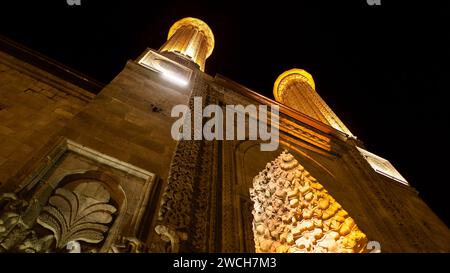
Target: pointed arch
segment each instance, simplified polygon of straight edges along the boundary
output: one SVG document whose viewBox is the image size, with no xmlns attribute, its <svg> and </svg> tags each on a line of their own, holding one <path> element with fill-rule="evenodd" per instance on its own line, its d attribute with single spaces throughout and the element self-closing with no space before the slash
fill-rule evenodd
<svg viewBox="0 0 450 273">
<path fill-rule="evenodd" d="M 253 217 L 253 229 L 256 252 L 277 252 L 281 253 L 314 252 L 363 252 L 366 248 L 368 240 L 366 235 L 359 229 L 354 220 L 315 178 L 287 151 L 283 151 L 278 157 L 267 165 L 253 180 L 253 186 L 250 190 L 250 198 L 254 202 Z"/>
</svg>

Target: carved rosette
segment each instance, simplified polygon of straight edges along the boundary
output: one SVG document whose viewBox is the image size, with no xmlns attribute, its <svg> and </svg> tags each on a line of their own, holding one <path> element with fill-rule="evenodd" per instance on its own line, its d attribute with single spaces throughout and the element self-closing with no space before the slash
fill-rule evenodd
<svg viewBox="0 0 450 273">
<path fill-rule="evenodd" d="M 318 252 L 363 252 L 367 244 L 367 237 L 357 226 L 355 222 L 333 197 L 329 194 L 317 180 L 308 173 L 290 153 L 284 151 L 280 156 L 266 166 L 253 180 L 253 187 L 250 191 L 251 198 L 254 203 L 253 216 L 253 228 L 256 252 L 277 252 L 281 253 Z"/>
</svg>

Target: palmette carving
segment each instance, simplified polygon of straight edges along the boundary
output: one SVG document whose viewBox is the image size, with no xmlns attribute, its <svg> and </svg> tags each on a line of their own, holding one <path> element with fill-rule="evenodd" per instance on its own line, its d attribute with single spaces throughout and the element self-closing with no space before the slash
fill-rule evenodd
<svg viewBox="0 0 450 273">
<path fill-rule="evenodd" d="M 56 240 L 56 248 L 61 249 L 65 247 L 70 241 L 83 241 L 89 243 L 98 243 L 103 241 L 105 232 L 109 229 L 107 225 L 112 221 L 112 214 L 116 213 L 116 208 L 108 204 L 110 198 L 110 194 L 100 183 L 92 182 L 87 183 L 85 182 L 80 184 L 72 191 L 62 188 L 57 189 L 55 193 L 49 200 L 49 205 L 43 208 L 43 212 L 37 217 L 37 222 L 42 226 L 52 231 Z"/>
<path fill-rule="evenodd" d="M 367 237 L 357 226 L 353 219 L 347 213 L 309 172 L 290 154 L 284 151 L 280 156 L 270 163 L 266 167 L 253 181 L 253 187 L 250 191 L 251 198 L 254 203 L 253 216 L 253 229 L 255 240 L 255 252 L 278 252 L 282 253 L 315 252 L 363 252 L 367 243 Z"/>
</svg>

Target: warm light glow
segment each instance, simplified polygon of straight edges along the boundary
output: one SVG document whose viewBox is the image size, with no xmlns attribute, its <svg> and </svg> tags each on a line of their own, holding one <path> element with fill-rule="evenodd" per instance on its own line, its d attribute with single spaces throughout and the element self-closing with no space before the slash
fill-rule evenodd
<svg viewBox="0 0 450 273">
<path fill-rule="evenodd" d="M 274 96 L 277 101 L 282 102 L 282 93 L 284 90 L 286 85 L 292 80 L 300 80 L 307 83 L 315 90 L 315 83 L 311 74 L 302 69 L 299 69 L 295 68 L 282 73 L 276 80 L 273 89 Z"/>
<path fill-rule="evenodd" d="M 191 69 L 181 65 L 166 57 L 154 51 L 149 49 L 145 55 L 138 61 L 138 63 L 154 71 L 159 73 L 163 78 L 179 86 L 184 87 L 188 85 L 190 81 L 191 77 L 192 71 Z"/>
<path fill-rule="evenodd" d="M 275 100 L 304 114 L 314 119 L 330 126 L 350 136 L 353 136 L 350 131 L 323 100 L 316 91 L 315 83 L 312 75 L 302 69 L 295 68 L 282 73 L 276 80 L 273 89 Z"/>
<path fill-rule="evenodd" d="M 381 157 L 369 152 L 368 151 L 361 148 L 357 147 L 362 156 L 366 159 L 369 164 L 376 172 L 395 180 L 405 185 L 409 185 L 409 184 L 406 180 L 395 168 L 389 161 Z"/>
<path fill-rule="evenodd" d="M 355 221 L 343 207 L 337 202 L 317 179 L 288 152 L 284 151 L 281 155 L 266 165 L 265 169 L 253 178 L 253 186 L 250 190 L 250 198 L 254 202 L 253 217 L 253 229 L 256 253 L 272 252 L 283 253 L 302 253 L 306 252 L 315 253 L 337 252 L 342 253 L 365 252 L 368 241 L 367 236 L 360 230 Z"/>
<path fill-rule="evenodd" d="M 214 38 L 212 31 L 206 23 L 199 19 L 190 17 L 187 17 L 180 20 L 173 24 L 169 31 L 167 40 L 171 40 L 169 39 L 180 29 L 187 26 L 191 26 L 197 29 L 204 34 L 207 41 L 207 51 L 206 58 L 207 58 L 211 55 L 214 48 L 215 41 Z"/>
<path fill-rule="evenodd" d="M 206 59 L 211 55 L 214 48 L 214 36 L 208 25 L 204 22 L 198 19 L 190 17 L 186 17 L 178 21 L 170 28 L 167 41 L 160 49 L 161 52 L 167 51 L 176 53 L 188 58 L 200 66 L 200 70 L 204 71 L 205 63 Z"/>
<path fill-rule="evenodd" d="M 193 59 L 193 57 L 195 54 L 195 46 L 191 43 L 185 51 L 185 53 L 184 51 L 185 55 L 191 59 Z"/>
<path fill-rule="evenodd" d="M 176 84 L 176 85 L 183 86 L 187 86 L 188 84 L 189 83 L 185 80 L 179 77 L 175 74 L 174 74 L 169 71 L 162 71 L 161 74 L 163 78 L 165 78 L 170 81 Z"/>
</svg>

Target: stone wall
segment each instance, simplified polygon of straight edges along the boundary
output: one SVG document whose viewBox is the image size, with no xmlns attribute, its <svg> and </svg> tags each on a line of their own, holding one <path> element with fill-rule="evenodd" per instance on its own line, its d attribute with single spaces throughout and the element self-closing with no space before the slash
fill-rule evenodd
<svg viewBox="0 0 450 273">
<path fill-rule="evenodd" d="M 368 240 L 380 243 L 381 252 L 450 252 L 450 230 L 423 201 L 414 188 L 403 184 L 375 172 L 356 148 L 361 143 L 352 139 L 345 139 L 311 127 L 297 119 L 292 114 L 280 107 L 280 140 L 281 144 L 277 152 L 260 152 L 258 141 L 223 142 L 222 160 L 221 185 L 222 210 L 216 213 L 221 220 L 222 227 L 220 241 L 222 252 L 251 251 L 250 244 L 255 242 L 252 227 L 255 223 L 251 213 L 254 203 L 249 209 L 243 200 L 250 200 L 249 191 L 260 172 L 284 150 L 292 154 L 307 171 L 315 178 L 355 221 L 362 232 L 367 235 Z M 223 104 L 260 104 L 261 100 L 247 91 L 241 91 L 237 85 L 230 86 L 215 86 L 217 94 Z M 325 139 L 329 145 L 318 145 L 313 139 Z M 294 125 L 290 127 L 285 126 L 290 124 L 287 120 L 293 121 Z M 369 247 L 366 251 L 374 250 Z"/>
<path fill-rule="evenodd" d="M 263 153 L 259 151 L 259 144 L 247 141 L 236 145 L 226 145 L 223 158 L 224 166 L 222 185 L 222 198 L 224 202 L 220 214 L 223 218 L 221 235 L 222 251 L 242 251 L 249 250 L 249 245 L 253 240 L 253 234 L 248 231 L 257 223 L 251 214 L 255 201 L 250 208 L 242 206 L 242 200 L 250 200 L 249 190 L 267 164 L 273 161 L 283 149 L 287 149 L 322 185 L 328 192 L 356 222 L 361 231 L 365 233 L 369 241 L 377 241 L 381 247 L 381 252 L 450 252 L 450 232 L 448 228 L 423 201 L 415 190 L 398 182 L 385 177 L 372 170 L 357 151 L 350 148 L 336 156 L 324 156 L 305 148 L 282 145 L 279 152 L 271 153 Z M 296 218 L 297 222 L 304 218 Z M 269 187 L 270 183 L 262 185 Z M 263 239 L 267 234 L 261 234 Z M 366 251 L 374 250 L 368 247 Z M 335 229 L 340 230 L 336 225 Z"/>
<path fill-rule="evenodd" d="M 128 62 L 122 72 L 96 96 L 78 88 L 58 78 L 20 61 L 4 53 L 1 57 L 0 98 L 0 116 L 1 120 L 0 127 L 2 146 L 0 157 L 0 170 L 2 186 L 1 192 L 21 192 L 20 198 L 34 195 L 29 191 L 33 186 L 27 185 L 28 177 L 34 177 L 38 168 L 34 161 L 45 161 L 39 165 L 44 166 L 46 158 L 55 142 L 68 140 L 92 150 L 99 154 L 155 174 L 155 182 L 151 187 L 151 194 L 155 194 L 148 203 L 138 208 L 144 220 L 141 226 L 133 228 L 139 233 L 123 230 L 123 234 L 133 234 L 145 241 L 151 227 L 152 220 L 160 199 L 159 194 L 167 179 L 176 142 L 171 136 L 171 128 L 175 118 L 170 117 L 172 106 L 180 104 L 188 104 L 192 88 L 196 87 L 195 74 L 190 85 L 181 89 L 167 81 L 161 79 L 160 75 L 132 61 Z M 131 197 L 127 202 L 132 202 L 143 190 L 126 182 L 125 187 Z M 47 178 L 43 178 L 32 183 L 45 183 Z M 26 68 L 18 70 L 18 66 Z M 87 171 L 80 169 L 80 173 Z"/>
<path fill-rule="evenodd" d="M 175 148 L 176 142 L 171 136 L 171 129 L 173 122 L 178 118 L 171 118 L 172 107 L 179 104 L 187 105 L 193 88 L 197 88 L 195 76 L 188 87 L 178 88 L 166 80 L 162 80 L 159 74 L 130 60 L 118 76 L 98 94 L 96 98 L 65 127 L 62 132 L 63 136 L 85 146 L 153 173 L 157 176 L 157 188 L 164 189 L 168 181 L 169 172 Z M 157 189 L 155 195 L 147 209 L 148 221 L 143 224 L 148 225 L 148 235 L 153 229 L 162 191 Z M 141 239 L 146 242 L 147 238 L 144 234 Z"/>
<path fill-rule="evenodd" d="M 155 225 L 160 224 L 159 234 L 164 239 L 171 239 L 170 251 L 179 250 L 174 244 L 186 238 L 179 251 L 205 251 L 238 252 L 258 250 L 253 243 L 251 204 L 249 193 L 254 177 L 279 155 L 282 149 L 287 149 L 351 216 L 368 239 L 380 242 L 382 252 L 419 252 L 450 251 L 450 231 L 416 194 L 415 190 L 375 173 L 356 148 L 357 143 L 333 132 L 323 124 L 314 128 L 314 121 L 290 113 L 285 109 L 281 109 L 281 150 L 274 152 L 259 152 L 259 142 L 244 141 L 194 142 L 177 144 L 171 137 L 171 127 L 176 118 L 169 117 L 172 107 L 178 104 L 189 104 L 192 94 L 204 96 L 204 102 L 219 104 L 246 104 L 276 103 L 233 87 L 224 87 L 222 82 L 215 81 L 196 70 L 189 88 L 179 88 L 160 78 L 158 74 L 131 61 L 126 64 L 122 72 L 96 96 L 61 79 L 0 52 L 0 184 L 2 192 L 15 191 L 23 181 L 23 176 L 33 172 L 32 168 L 22 171 L 31 162 L 45 159 L 47 146 L 59 139 L 67 139 L 105 155 L 155 174 L 156 179 L 150 202 L 138 210 L 145 211 L 145 230 L 140 239 L 150 245 L 155 237 Z M 130 196 L 136 195 L 141 188 L 130 186 L 127 190 Z M 177 240 L 174 232 L 165 231 L 161 228 L 182 229 Z M 189 219 L 182 227 L 177 217 Z M 175 212 L 171 214 L 159 210 L 162 199 L 164 211 Z"/>
<path fill-rule="evenodd" d="M 29 160 L 47 143 L 52 140 L 65 125 L 95 96 L 63 80 L 0 51 L 0 175 L 0 185 L 5 186 L 4 190 L 13 187 L 15 182 L 11 180 L 24 165 Z"/>
<path fill-rule="evenodd" d="M 173 123 L 176 119 L 170 117 L 172 106 L 178 104 L 187 104 L 190 90 L 178 89 L 171 85 L 166 81 L 161 81 L 158 75 L 154 72 L 130 61 L 118 76 L 98 94 L 96 98 L 71 121 L 63 131 L 62 135 L 81 144 L 118 159 L 155 173 L 164 180 L 167 176 L 172 155 L 176 142 L 172 139 L 170 131 Z"/>
</svg>

